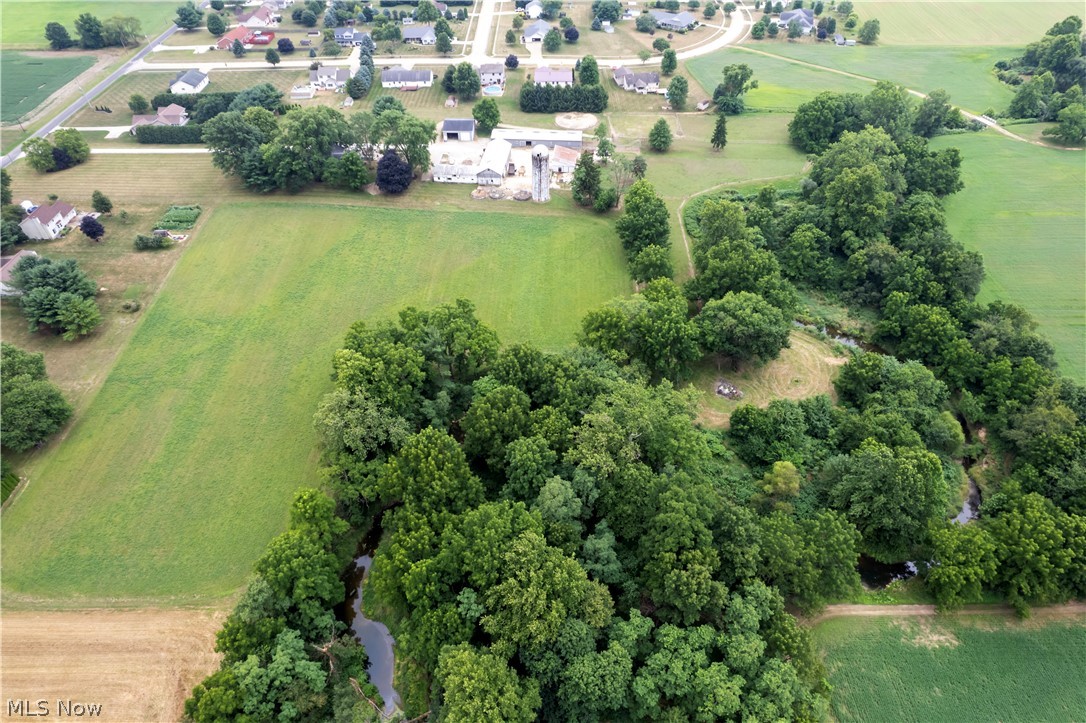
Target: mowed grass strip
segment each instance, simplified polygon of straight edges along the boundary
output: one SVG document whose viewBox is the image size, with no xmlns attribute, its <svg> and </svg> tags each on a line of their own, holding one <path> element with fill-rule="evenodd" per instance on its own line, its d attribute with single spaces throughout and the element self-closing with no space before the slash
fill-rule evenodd
<svg viewBox="0 0 1086 723">
<path fill-rule="evenodd" d="M 1086 704 L 1081 678 L 1086 667 L 1086 627 L 1081 622 L 1023 623 L 1000 617 L 970 617 L 964 618 L 836 618 L 821 623 L 812 630 L 814 642 L 823 655 L 832 688 L 832 711 L 837 721 L 895 721 L 906 723 L 1003 721 L 1008 722 L 1080 720 Z"/>
<path fill-rule="evenodd" d="M 0 57 L 0 121 L 11 123 L 30 113 L 52 94 L 95 63 L 95 57 L 91 55 L 74 55 L 63 57 L 38 57 L 20 53 L 4 52 Z"/>
<path fill-rule="evenodd" d="M 264 201 L 219 206 L 182 259 L 94 400 L 62 443 L 26 470 L 31 484 L 4 514 L 3 564 L 6 602 L 34 599 L 144 599 L 206 601 L 232 593 L 240 586 L 269 539 L 284 528 L 291 494 L 300 485 L 318 483 L 316 445 L 310 422 L 317 402 L 330 387 L 331 356 L 352 321 L 390 317 L 405 304 L 428 305 L 464 297 L 475 300 L 480 318 L 495 327 L 505 343 L 530 342 L 552 350 L 571 343 L 582 314 L 630 288 L 622 253 L 610 221 L 586 212 L 564 217 L 521 216 L 510 211 L 486 213 L 481 201 L 475 213 L 350 208 Z"/>
<path fill-rule="evenodd" d="M 1011 2 L 1007 0 L 964 1 L 960 0 L 864 0 L 854 4 L 861 21 L 877 18 L 880 22 L 879 45 L 920 45 L 939 46 L 992 45 L 1023 45 L 1036 40 L 1056 22 L 1068 16 L 1084 14 L 1082 3 L 1059 0 L 1030 0 L 1023 2 Z"/>
<path fill-rule="evenodd" d="M 173 0 L 132 0 L 116 2 L 112 0 L 3 0 L 0 4 L 0 42 L 6 48 L 35 48 L 46 49 L 50 46 L 44 36 L 45 25 L 49 22 L 58 22 L 66 26 L 73 38 L 78 39 L 74 24 L 80 14 L 89 13 L 103 20 L 116 16 L 135 17 L 140 20 L 142 33 L 153 38 L 167 29 L 172 22 L 178 3 Z"/>
<path fill-rule="evenodd" d="M 978 299 L 984 302 L 999 299 L 1028 308 L 1040 324 L 1040 331 L 1054 343 L 1061 372 L 1081 383 L 1086 382 L 1086 241 L 1086 209 L 1083 204 L 1086 170 L 1083 153 L 1039 147 L 986 131 L 982 133 L 939 137 L 931 141 L 932 148 L 957 147 L 963 153 L 962 174 L 965 188 L 944 200 L 950 231 L 959 242 L 983 254 L 986 277 Z"/>
</svg>

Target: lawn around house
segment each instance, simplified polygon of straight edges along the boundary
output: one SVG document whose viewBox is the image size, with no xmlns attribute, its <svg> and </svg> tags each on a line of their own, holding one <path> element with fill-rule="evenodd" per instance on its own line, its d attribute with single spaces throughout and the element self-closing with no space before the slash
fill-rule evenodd
<svg viewBox="0 0 1086 723">
<path fill-rule="evenodd" d="M 995 721 L 1016 722 L 1079 720 L 1086 705 L 1081 678 L 1086 667 L 1086 628 L 1081 619 L 1023 622 L 1000 616 L 969 615 L 950 618 L 936 617 L 896 618 L 872 617 L 840 617 L 821 622 L 811 631 L 814 642 L 823 657 L 832 689 L 831 709 L 836 721 L 898 721 L 906 723 Z"/>
<path fill-rule="evenodd" d="M 74 26 L 75 19 L 82 13 L 90 13 L 103 20 L 116 16 L 135 17 L 140 20 L 142 32 L 149 37 L 154 37 L 167 29 L 171 23 L 179 3 L 174 0 L 1 0 L 0 5 L 0 41 L 5 49 L 18 48 L 48 49 L 48 42 L 44 36 L 44 27 L 49 22 L 58 22 L 66 26 L 73 38 L 78 38 Z"/>
<path fill-rule="evenodd" d="M 5 52 L 0 55 L 0 122 L 14 123 L 34 110 L 52 94 L 95 64 L 96 59 L 94 55 L 78 54 L 62 57 L 52 57 L 34 56 L 21 53 Z"/>
<path fill-rule="evenodd" d="M 4 514 L 5 601 L 79 599 L 115 605 L 134 598 L 203 603 L 231 594 L 240 586 L 269 539 L 284 528 L 291 494 L 299 485 L 316 483 L 316 439 L 306 431 L 318 400 L 329 388 L 330 358 L 350 322 L 388 317 L 406 304 L 428 305 L 464 297 L 474 300 L 482 320 L 494 326 L 505 343 L 530 342 L 551 350 L 571 343 L 583 313 L 629 290 L 628 274 L 611 220 L 584 212 L 560 216 L 520 215 L 491 205 L 491 214 L 312 205 L 301 202 L 253 201 L 219 206 L 188 249 L 85 413 L 67 431 L 67 438 L 22 469 L 32 481 Z"/>
</svg>

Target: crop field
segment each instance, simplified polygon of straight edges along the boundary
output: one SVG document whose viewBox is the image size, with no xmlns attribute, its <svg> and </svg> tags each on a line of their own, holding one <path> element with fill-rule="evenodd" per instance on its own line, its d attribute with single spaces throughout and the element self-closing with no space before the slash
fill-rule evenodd
<svg viewBox="0 0 1086 723">
<path fill-rule="evenodd" d="M 952 618 L 881 618 L 851 617 L 831 619 L 818 624 L 812 631 L 815 644 L 822 652 L 832 687 L 832 711 L 837 721 L 898 721 L 904 723 L 996 721 L 1013 722 L 1079 720 L 1086 707 L 1082 678 L 1086 665 L 1086 625 L 1080 620 L 1023 623 L 995 616 L 964 616 Z"/>
<path fill-rule="evenodd" d="M 990 107 L 1000 112 L 1006 108 L 1013 96 L 1014 89 L 996 78 L 993 68 L 995 62 L 1019 54 L 1015 48 L 1003 46 L 935 47 L 869 46 L 839 47 L 830 42 L 804 41 L 798 42 L 778 41 L 770 43 L 752 43 L 751 48 L 811 63 L 880 80 L 889 80 L 924 93 L 940 88 L 947 90 L 953 103 L 980 114 Z"/>
<path fill-rule="evenodd" d="M 1036 317 L 1041 331 L 1054 343 L 1061 371 L 1081 383 L 1086 382 L 1086 297 L 1086 209 L 1083 204 L 1082 190 L 1086 184 L 1086 171 L 1082 152 L 1049 149 L 1009 139 L 989 131 L 984 133 L 941 137 L 931 141 L 934 148 L 953 146 L 962 150 L 964 189 L 944 200 L 951 232 L 968 248 L 981 252 L 987 274 L 978 299 L 985 301 L 1000 299 L 1022 305 Z"/>
<path fill-rule="evenodd" d="M 4 52 L 0 57 L 0 122 L 11 123 L 28 114 L 40 105 L 49 96 L 95 63 L 95 57 L 91 55 L 74 55 L 63 57 L 38 57 L 20 53 Z"/>
<path fill-rule="evenodd" d="M 154 37 L 168 28 L 176 11 L 177 3 L 172 0 L 67 0 L 1 0 L 0 5 L 0 14 L 3 20 L 0 30 L 0 43 L 6 48 L 48 48 L 48 43 L 44 37 L 44 27 L 47 22 L 55 21 L 65 25 L 73 37 L 78 38 L 73 23 L 81 13 L 90 13 L 104 20 L 114 16 L 131 16 L 140 20 L 143 34 Z"/>
<path fill-rule="evenodd" d="M 72 424 L 63 443 L 30 461 L 22 470 L 31 482 L 4 514 L 4 599 L 60 598 L 111 605 L 128 598 L 197 602 L 218 600 L 236 591 L 269 539 L 285 526 L 290 496 L 299 485 L 317 483 L 315 438 L 306 432 L 318 400 L 329 389 L 330 358 L 351 321 L 389 317 L 405 304 L 428 305 L 464 297 L 474 300 L 481 318 L 495 327 L 504 342 L 531 342 L 552 350 L 572 342 L 582 314 L 631 288 L 611 220 L 586 212 L 563 216 L 347 207 L 266 200 L 218 206 L 184 254 L 85 413 Z"/>
<path fill-rule="evenodd" d="M 941 46 L 988 45 L 1020 45 L 1037 40 L 1054 23 L 1070 15 L 1082 15 L 1082 3 L 1059 0 L 1030 0 L 1026 2 L 1009 2 L 1005 0 L 964 1 L 956 0 L 865 0 L 855 3 L 855 11 L 863 22 L 874 17 L 880 21 L 881 33 L 879 39 L 880 45 L 918 45 Z"/>
</svg>

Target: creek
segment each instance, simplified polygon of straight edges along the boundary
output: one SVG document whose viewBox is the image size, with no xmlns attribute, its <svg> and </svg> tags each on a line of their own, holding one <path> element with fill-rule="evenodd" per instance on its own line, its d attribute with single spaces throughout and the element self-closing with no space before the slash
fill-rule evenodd
<svg viewBox="0 0 1086 723">
<path fill-rule="evenodd" d="M 858 338 L 845 334 L 837 327 L 830 325 L 823 326 L 808 324 L 798 321 L 794 321 L 793 324 L 798 327 L 816 332 L 825 336 L 831 341 L 841 344 L 850 348 L 880 353 L 887 353 L 882 348 L 876 345 Z"/>
</svg>

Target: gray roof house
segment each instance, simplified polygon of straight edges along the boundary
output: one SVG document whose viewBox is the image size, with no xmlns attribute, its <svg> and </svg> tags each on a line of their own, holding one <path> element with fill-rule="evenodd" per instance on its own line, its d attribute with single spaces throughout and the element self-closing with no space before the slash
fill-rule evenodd
<svg viewBox="0 0 1086 723">
<path fill-rule="evenodd" d="M 521 38 L 522 42 L 542 42 L 547 33 L 553 28 L 550 24 L 543 20 L 539 20 L 525 26 L 522 32 Z"/>
<path fill-rule="evenodd" d="M 442 124 L 441 132 L 442 134 L 442 140 L 447 141 L 451 140 L 468 141 L 474 140 L 476 123 L 475 119 L 445 119 Z"/>
<path fill-rule="evenodd" d="M 659 86 L 659 73 L 646 71 L 636 72 L 621 66 L 614 69 L 613 74 L 613 79 L 618 86 L 627 91 L 633 91 L 643 94 L 655 91 Z"/>
<path fill-rule="evenodd" d="M 209 83 L 209 76 L 197 69 L 192 69 L 179 72 L 169 86 L 171 93 L 180 94 L 190 94 L 197 93 L 204 89 Z"/>
<path fill-rule="evenodd" d="M 425 45 L 436 45 L 436 35 L 432 26 L 426 25 L 412 27 L 406 27 L 402 29 L 402 38 L 404 42 L 410 42 Z"/>
<path fill-rule="evenodd" d="M 479 72 L 481 85 L 484 87 L 491 85 L 504 85 L 506 76 L 505 74 L 506 70 L 504 65 L 500 63 L 491 63 L 489 64 L 481 64 L 478 69 Z"/>
<path fill-rule="evenodd" d="M 697 23 L 697 19 L 690 13 L 685 11 L 675 14 L 658 10 L 652 10 L 651 13 L 658 27 L 669 30 L 678 31 L 684 31 L 694 27 Z"/>
<path fill-rule="evenodd" d="M 777 21 L 778 28 L 787 29 L 794 19 L 798 23 L 802 34 L 807 35 L 815 28 L 815 23 L 813 10 L 806 8 L 790 10 L 782 12 Z"/>
<path fill-rule="evenodd" d="M 337 44 L 344 47 L 356 47 L 361 45 L 364 37 L 369 36 L 369 33 L 355 27 L 338 27 L 334 29 L 334 39 Z"/>
<path fill-rule="evenodd" d="M 552 68 L 545 66 L 538 66 L 534 72 L 533 81 L 538 85 L 572 86 L 574 81 L 573 71 L 572 68 Z"/>
<path fill-rule="evenodd" d="M 396 67 L 382 70 L 381 77 L 382 88 L 401 88 L 416 89 L 420 87 L 431 87 L 433 82 L 433 72 L 429 70 L 411 70 L 401 67 Z"/>
<path fill-rule="evenodd" d="M 314 88 L 333 89 L 337 89 L 345 86 L 350 77 L 350 71 L 346 68 L 339 68 L 326 66 L 322 66 L 317 69 L 309 72 L 310 83 Z"/>
</svg>

